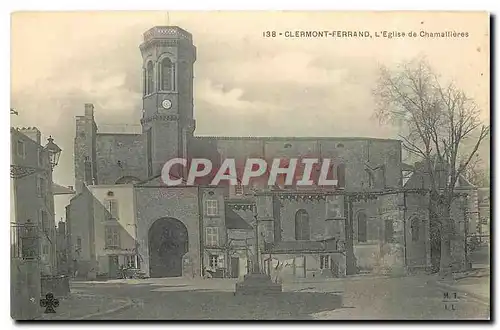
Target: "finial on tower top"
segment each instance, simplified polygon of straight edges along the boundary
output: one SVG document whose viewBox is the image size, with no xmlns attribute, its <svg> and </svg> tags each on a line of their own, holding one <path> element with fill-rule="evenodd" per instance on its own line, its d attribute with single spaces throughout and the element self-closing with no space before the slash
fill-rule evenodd
<svg viewBox="0 0 500 330">
<path fill-rule="evenodd" d="M 168 10 L 165 14 L 165 20 L 166 26 L 170 26 L 170 20 L 169 13 Z"/>
</svg>

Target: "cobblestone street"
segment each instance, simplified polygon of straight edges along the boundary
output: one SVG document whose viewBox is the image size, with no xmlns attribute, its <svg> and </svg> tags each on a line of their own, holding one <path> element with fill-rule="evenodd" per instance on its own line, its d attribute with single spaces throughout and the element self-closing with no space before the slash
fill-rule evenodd
<svg viewBox="0 0 500 330">
<path fill-rule="evenodd" d="M 149 279 L 143 280 L 119 280 L 104 282 L 73 282 L 73 289 L 88 294 L 104 295 L 117 300 L 132 300 L 131 306 L 117 311 L 88 317 L 93 320 L 116 319 L 141 320 L 156 319 L 170 320 L 175 319 L 327 319 L 347 320 L 370 319 L 400 320 L 405 319 L 441 319 L 445 320 L 464 319 L 489 319 L 489 302 L 464 295 L 461 291 L 449 290 L 436 284 L 436 278 L 432 276 L 417 276 L 398 278 L 360 276 L 346 279 L 337 279 L 284 283 L 282 295 L 275 296 L 234 296 L 234 286 L 237 281 L 224 279 L 198 280 L 188 280 L 180 278 Z M 343 308 L 334 309 L 335 294 L 341 294 L 343 298 Z M 457 299 L 453 301 L 445 299 L 445 292 L 451 297 L 457 292 Z"/>
<path fill-rule="evenodd" d="M 125 308 L 131 305 L 132 302 L 128 299 L 124 298 L 119 298 L 95 294 L 85 294 L 74 292 L 68 297 L 63 299 L 59 299 L 59 305 L 56 309 L 56 313 L 44 313 L 44 308 L 40 307 L 41 316 L 37 320 L 84 320 L 90 318 L 95 317 Z"/>
</svg>

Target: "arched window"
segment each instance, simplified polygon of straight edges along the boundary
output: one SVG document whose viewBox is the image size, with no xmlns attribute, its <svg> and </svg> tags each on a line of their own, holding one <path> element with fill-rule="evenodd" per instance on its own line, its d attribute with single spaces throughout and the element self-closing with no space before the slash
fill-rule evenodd
<svg viewBox="0 0 500 330">
<path fill-rule="evenodd" d="M 296 212 L 295 219 L 295 239 L 298 240 L 309 240 L 310 238 L 309 216 L 306 210 L 301 209 Z"/>
<path fill-rule="evenodd" d="M 412 241 L 415 242 L 420 240 L 420 220 L 418 217 L 415 217 L 411 218 L 411 225 Z"/>
<path fill-rule="evenodd" d="M 175 67 L 171 60 L 167 57 L 162 60 L 161 64 L 160 75 L 161 73 L 160 82 L 160 90 L 166 91 L 170 91 L 174 90 L 174 81 Z"/>
<path fill-rule="evenodd" d="M 337 167 L 337 181 L 338 179 L 337 187 L 342 188 L 346 187 L 345 186 L 345 165 L 343 164 L 339 164 Z"/>
<path fill-rule="evenodd" d="M 359 212 L 357 216 L 358 226 L 358 242 L 366 242 L 367 240 L 367 217 L 365 213 L 363 212 Z"/>
<path fill-rule="evenodd" d="M 150 94 L 153 92 L 154 80 L 154 73 L 153 62 L 151 61 L 149 61 L 147 65 L 146 74 L 146 85 L 145 87 L 146 91 L 146 95 Z"/>
</svg>

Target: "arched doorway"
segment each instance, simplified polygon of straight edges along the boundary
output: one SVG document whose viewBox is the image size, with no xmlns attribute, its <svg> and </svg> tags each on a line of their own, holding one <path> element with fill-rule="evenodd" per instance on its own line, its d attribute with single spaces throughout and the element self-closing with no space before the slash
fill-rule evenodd
<svg viewBox="0 0 500 330">
<path fill-rule="evenodd" d="M 179 220 L 172 218 L 162 218 L 155 221 L 148 231 L 149 253 L 149 261 L 150 277 L 173 277 L 182 276 L 182 259 L 184 255 L 188 250 L 188 234 L 186 226 Z"/>
</svg>

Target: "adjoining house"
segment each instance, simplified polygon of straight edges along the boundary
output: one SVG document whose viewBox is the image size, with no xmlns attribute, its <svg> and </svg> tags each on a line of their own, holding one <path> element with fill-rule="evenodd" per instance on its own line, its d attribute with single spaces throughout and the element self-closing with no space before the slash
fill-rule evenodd
<svg viewBox="0 0 500 330">
<path fill-rule="evenodd" d="M 120 267 L 137 268 L 141 264 L 137 254 L 134 193 L 133 186 L 128 184 L 117 186 L 101 185 L 85 187 L 83 191 L 72 199 L 67 207 L 67 222 L 69 227 L 71 263 L 71 269 L 74 276 L 79 277 L 95 278 L 101 276 L 115 278 L 119 275 Z"/>
<path fill-rule="evenodd" d="M 32 302 L 47 290 L 47 283 L 54 284 L 54 294 L 60 293 L 57 281 L 52 281 L 52 276 L 59 274 L 54 213 L 54 196 L 62 192 L 63 187 L 52 183 L 52 168 L 57 164 L 60 148 L 52 142 L 52 137 L 48 139 L 49 143 L 43 147 L 41 143 L 41 132 L 35 127 L 10 128 L 11 144 L 10 174 L 11 196 L 10 248 L 11 256 L 10 260 L 11 296 L 11 316 L 16 319 L 31 319 L 39 314 L 38 306 Z"/>
<path fill-rule="evenodd" d="M 14 217 L 11 221 L 14 226 L 22 226 L 31 223 L 37 230 L 38 244 L 33 252 L 40 257 L 40 272 L 44 275 L 52 275 L 57 273 L 56 258 L 54 203 L 54 189 L 52 179 L 52 171 L 49 156 L 41 142 L 41 132 L 35 127 L 11 128 L 11 173 L 11 187 L 11 202 L 13 206 L 11 213 Z M 16 244 L 21 242 L 13 241 L 12 243 Z M 11 250 L 15 253 L 16 249 Z"/>
</svg>

